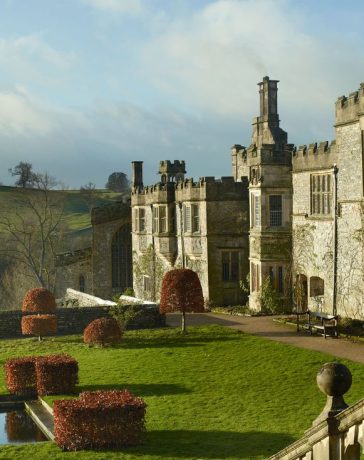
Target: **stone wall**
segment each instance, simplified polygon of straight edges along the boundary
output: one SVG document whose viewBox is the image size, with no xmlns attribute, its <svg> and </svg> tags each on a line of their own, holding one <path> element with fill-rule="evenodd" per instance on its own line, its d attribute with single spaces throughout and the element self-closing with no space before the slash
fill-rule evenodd
<svg viewBox="0 0 364 460">
<path fill-rule="evenodd" d="M 85 292 L 92 292 L 92 259 L 91 248 L 86 248 L 86 249 L 60 254 L 56 258 L 57 269 L 56 296 L 61 298 L 65 295 L 67 288 L 71 288 L 79 290 L 81 287 L 81 277 L 83 277 L 83 287 Z"/>
<path fill-rule="evenodd" d="M 114 294 L 120 294 L 123 289 L 112 287 L 112 253 L 111 248 L 114 235 L 124 226 L 130 226 L 131 222 L 131 211 L 129 203 L 118 202 L 118 203 L 93 209 L 92 216 L 93 231 L 92 244 L 92 270 L 93 282 L 92 293 L 97 296 L 104 298 L 110 298 Z M 131 262 L 128 268 L 129 278 L 132 279 L 132 269 Z M 128 244 L 131 253 L 131 236 Z M 124 289 L 131 286 L 124 286 Z"/>
<path fill-rule="evenodd" d="M 110 306 L 94 306 L 92 307 L 86 307 L 58 308 L 56 312 L 58 323 L 58 331 L 57 335 L 82 334 L 86 326 L 92 321 L 99 318 L 110 315 Z M 16 338 L 23 337 L 21 333 L 20 326 L 22 314 L 21 311 L 2 311 L 0 314 L 0 338 Z M 155 306 L 141 306 L 145 311 L 145 316 L 141 315 L 135 323 L 131 323 L 128 328 L 133 329 L 140 328 L 161 327 L 165 326 L 165 316 L 159 314 L 159 309 Z"/>
</svg>

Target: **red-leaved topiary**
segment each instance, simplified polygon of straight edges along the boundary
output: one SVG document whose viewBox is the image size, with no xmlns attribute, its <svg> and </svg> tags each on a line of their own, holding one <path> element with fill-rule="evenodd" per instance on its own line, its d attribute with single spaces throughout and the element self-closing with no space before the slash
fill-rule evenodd
<svg viewBox="0 0 364 460">
<path fill-rule="evenodd" d="M 59 400 L 54 402 L 54 425 L 55 441 L 62 449 L 69 450 L 115 448 L 136 445 L 142 441 L 145 433 L 145 416 L 146 404 L 141 398 L 135 397 L 129 390 L 119 391 L 110 391 L 82 392 L 78 400 Z"/>
<path fill-rule="evenodd" d="M 164 314 L 165 313 L 179 311 L 182 313 L 182 332 L 186 332 L 185 323 L 185 312 L 204 312 L 204 302 L 202 288 L 197 273 L 189 269 L 174 269 L 166 273 L 163 279 L 162 283 L 160 301 L 160 313 Z"/>
<path fill-rule="evenodd" d="M 47 335 L 55 334 L 57 331 L 57 318 L 55 315 L 43 314 L 41 315 L 31 315 L 23 316 L 21 322 L 21 329 L 23 335 L 34 335 L 40 337 Z"/>
<path fill-rule="evenodd" d="M 15 394 L 19 396 L 37 396 L 35 364 L 36 357 L 21 357 L 19 358 L 13 358 L 6 361 L 4 366 L 5 370 L 5 377 L 6 387 L 11 394 Z"/>
<path fill-rule="evenodd" d="M 83 336 L 84 340 L 84 343 L 88 344 L 105 346 L 106 345 L 114 345 L 120 343 L 122 338 L 122 333 L 119 325 L 114 318 L 108 318 L 100 318 L 93 321 L 85 328 Z"/>
<path fill-rule="evenodd" d="M 44 288 L 35 288 L 28 291 L 24 298 L 22 306 L 22 310 L 23 314 L 40 313 L 54 313 L 56 310 L 56 303 L 54 295 L 48 290 Z"/>
<path fill-rule="evenodd" d="M 25 357 L 9 359 L 5 362 L 5 376 L 6 386 L 10 393 L 22 396 L 31 396 L 53 394 L 70 394 L 75 392 L 75 387 L 78 382 L 78 362 L 72 357 L 65 354 L 54 355 L 31 357 Z"/>
<path fill-rule="evenodd" d="M 75 392 L 78 381 L 78 363 L 72 356 L 65 354 L 61 354 L 57 355 L 53 355 L 37 357 L 35 366 L 36 372 L 37 392 L 39 396 L 59 394 L 71 394 Z"/>
</svg>

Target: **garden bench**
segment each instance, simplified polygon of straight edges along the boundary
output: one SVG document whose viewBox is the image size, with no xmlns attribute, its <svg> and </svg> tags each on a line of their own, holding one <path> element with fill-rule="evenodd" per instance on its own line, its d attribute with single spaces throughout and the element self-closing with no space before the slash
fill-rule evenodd
<svg viewBox="0 0 364 460">
<path fill-rule="evenodd" d="M 339 317 L 336 315 L 332 315 L 308 310 L 304 312 L 296 312 L 296 316 L 297 332 L 299 332 L 300 326 L 309 331 L 312 336 L 312 332 L 316 332 L 324 336 L 325 340 L 327 335 L 338 338 L 339 334 L 338 329 L 338 321 Z M 300 325 L 300 316 L 304 315 L 306 316 L 306 322 Z"/>
</svg>

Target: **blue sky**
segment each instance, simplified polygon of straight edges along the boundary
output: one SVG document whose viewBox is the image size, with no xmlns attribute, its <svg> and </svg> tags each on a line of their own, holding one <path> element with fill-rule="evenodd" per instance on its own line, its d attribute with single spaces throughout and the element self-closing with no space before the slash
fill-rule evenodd
<svg viewBox="0 0 364 460">
<path fill-rule="evenodd" d="M 130 161 L 144 160 L 145 183 L 155 182 L 159 159 L 186 159 L 188 176 L 230 175 L 230 146 L 236 143 L 249 146 L 251 119 L 258 114 L 258 96 L 256 83 L 265 75 L 279 80 L 279 108 L 282 127 L 288 131 L 290 143 L 301 144 L 334 138 L 334 102 L 338 96 L 355 91 L 364 79 L 364 5 L 362 1 L 235 0 L 0 0 L 0 148 L 1 162 L 0 181 L 10 185 L 13 180 L 6 171 L 20 161 L 30 161 L 36 170 L 49 172 L 73 188 L 91 181 L 102 187 L 112 171 L 123 171 L 130 175 Z"/>
</svg>

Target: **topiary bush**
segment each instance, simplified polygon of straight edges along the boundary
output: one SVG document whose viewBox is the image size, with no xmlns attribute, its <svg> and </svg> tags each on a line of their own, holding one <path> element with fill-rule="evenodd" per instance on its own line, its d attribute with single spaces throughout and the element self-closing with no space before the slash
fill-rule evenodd
<svg viewBox="0 0 364 460">
<path fill-rule="evenodd" d="M 202 288 L 197 273 L 189 269 L 174 269 L 166 273 L 163 279 L 162 283 L 160 299 L 160 312 L 163 314 L 170 312 L 180 311 L 182 314 L 182 332 L 186 332 L 185 319 L 185 312 L 204 312 L 204 302 Z"/>
<path fill-rule="evenodd" d="M 36 378 L 35 363 L 36 357 L 23 357 L 19 358 L 8 359 L 4 364 L 5 371 L 5 379 L 6 387 L 10 393 L 25 397 L 37 395 Z"/>
<path fill-rule="evenodd" d="M 96 449 L 126 447 L 140 444 L 144 438 L 145 430 L 145 419 L 146 403 L 140 398 L 136 397 L 128 390 L 120 391 L 114 391 L 98 391 L 81 393 L 78 400 L 59 400 L 54 402 L 54 424 L 55 442 L 63 449 L 73 451 L 83 449 Z"/>
<path fill-rule="evenodd" d="M 113 318 L 108 318 L 100 318 L 93 321 L 85 328 L 83 336 L 84 343 L 91 345 L 99 345 L 103 347 L 107 345 L 114 345 L 120 343 L 122 338 L 122 334 L 121 329 L 117 321 Z"/>
<path fill-rule="evenodd" d="M 78 381 L 78 364 L 76 360 L 69 355 L 63 354 L 54 355 L 39 357 L 36 360 L 35 371 L 36 369 L 36 376 L 37 392 L 39 396 L 59 394 L 71 394 L 75 392 Z"/>
<path fill-rule="evenodd" d="M 28 291 L 24 298 L 22 306 L 22 310 L 23 314 L 40 313 L 54 313 L 56 310 L 56 303 L 54 295 L 48 290 L 44 288 L 35 288 Z"/>
<path fill-rule="evenodd" d="M 23 335 L 34 335 L 40 337 L 57 333 L 57 318 L 55 315 L 43 314 L 41 315 L 31 315 L 23 316 L 21 322 L 21 329 Z"/>
<path fill-rule="evenodd" d="M 32 396 L 54 394 L 71 394 L 75 392 L 75 387 L 78 382 L 78 364 L 76 360 L 69 355 L 63 354 L 53 355 L 33 357 L 25 357 L 9 359 L 5 363 L 5 376 L 6 386 L 10 393 L 22 396 Z"/>
</svg>

